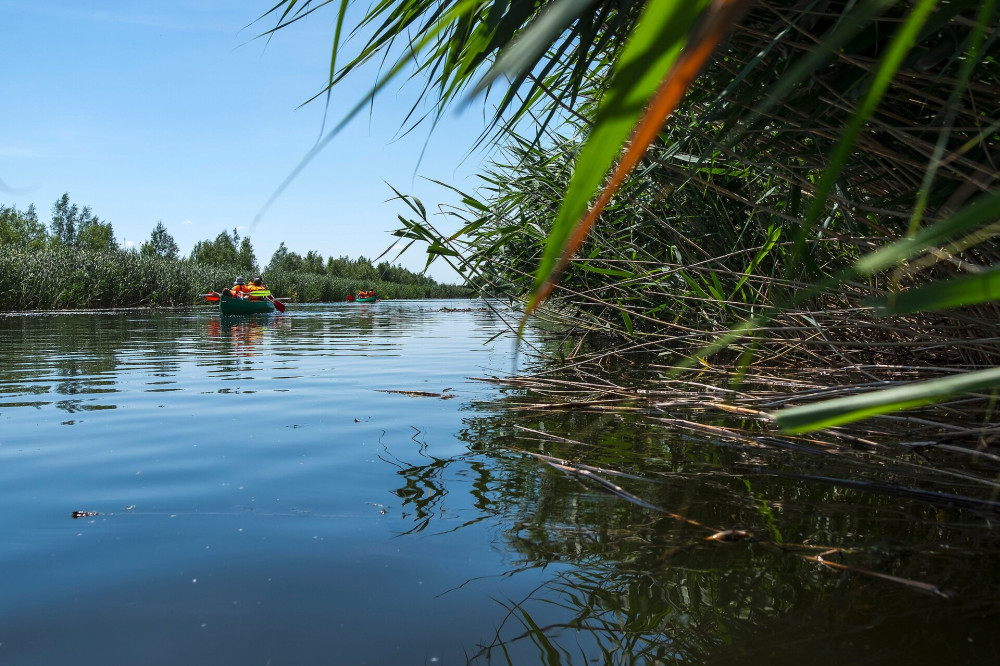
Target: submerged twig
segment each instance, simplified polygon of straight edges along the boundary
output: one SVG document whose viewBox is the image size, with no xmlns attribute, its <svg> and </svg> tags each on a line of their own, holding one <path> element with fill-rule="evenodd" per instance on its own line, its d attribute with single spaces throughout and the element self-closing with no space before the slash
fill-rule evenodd
<svg viewBox="0 0 1000 666">
<path fill-rule="evenodd" d="M 904 585 L 916 590 L 932 594 L 947 599 L 954 598 L 955 593 L 932 584 L 874 571 L 863 568 L 831 561 L 824 556 L 839 552 L 839 548 L 814 556 L 803 556 L 805 560 L 816 562 L 824 566 L 848 571 L 885 580 Z"/>
</svg>

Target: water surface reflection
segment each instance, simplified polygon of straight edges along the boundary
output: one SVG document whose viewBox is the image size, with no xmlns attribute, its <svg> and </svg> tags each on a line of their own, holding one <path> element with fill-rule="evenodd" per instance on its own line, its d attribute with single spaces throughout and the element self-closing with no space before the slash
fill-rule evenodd
<svg viewBox="0 0 1000 666">
<path fill-rule="evenodd" d="M 838 476 L 837 459 L 728 445 L 619 414 L 518 408 L 541 401 L 532 392 L 470 379 L 510 372 L 514 357 L 508 324 L 480 303 L 414 302 L 293 306 L 282 316 L 233 320 L 205 310 L 0 316 L 5 363 L 0 368 L 0 529 L 0 662 L 15 664 L 201 663 L 500 664 L 808 662 L 975 663 L 991 658 L 998 646 L 992 623 L 998 588 L 993 515 L 777 476 L 775 470 Z M 900 581 L 924 581 L 949 594 L 942 596 Z M 819 555 L 850 569 L 824 567 Z"/>
</svg>

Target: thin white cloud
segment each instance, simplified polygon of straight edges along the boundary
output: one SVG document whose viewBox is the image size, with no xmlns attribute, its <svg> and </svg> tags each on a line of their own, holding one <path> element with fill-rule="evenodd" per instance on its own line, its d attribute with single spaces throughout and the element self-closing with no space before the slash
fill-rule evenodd
<svg viewBox="0 0 1000 666">
<path fill-rule="evenodd" d="M 2 192 L 13 195 L 20 195 L 27 194 L 39 188 L 37 183 L 24 187 L 14 187 L 9 185 L 0 178 L 0 192 Z"/>
<path fill-rule="evenodd" d="M 23 15 L 31 14 L 52 21 L 61 21 L 88 22 L 131 25 L 169 30 L 190 30 L 231 33 L 235 30 L 233 26 L 211 15 L 212 7 L 205 8 L 196 3 L 182 8 L 180 14 L 169 15 L 164 13 L 95 10 L 88 8 L 84 2 L 79 7 L 59 6 L 49 6 L 44 3 L 11 2 L 0 0 L 0 10 L 7 12 L 16 12 Z"/>
</svg>

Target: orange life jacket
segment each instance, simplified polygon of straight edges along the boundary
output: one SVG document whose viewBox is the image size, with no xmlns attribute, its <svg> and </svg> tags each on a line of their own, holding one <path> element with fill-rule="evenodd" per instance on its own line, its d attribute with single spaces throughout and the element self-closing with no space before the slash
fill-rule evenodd
<svg viewBox="0 0 1000 666">
<path fill-rule="evenodd" d="M 257 285 L 251 283 L 251 284 L 246 285 L 245 291 L 249 293 L 249 292 L 266 290 L 267 289 L 263 284 Z M 263 300 L 263 297 L 259 296 L 249 296 L 250 300 Z"/>
</svg>

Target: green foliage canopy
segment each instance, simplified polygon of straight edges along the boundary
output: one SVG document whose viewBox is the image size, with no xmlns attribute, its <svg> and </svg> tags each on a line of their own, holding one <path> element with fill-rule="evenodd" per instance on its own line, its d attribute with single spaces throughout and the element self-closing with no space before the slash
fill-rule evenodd
<svg viewBox="0 0 1000 666">
<path fill-rule="evenodd" d="M 39 221 L 34 204 L 30 204 L 26 211 L 19 211 L 15 207 L 0 205 L 0 245 L 25 245 L 31 248 L 40 249 L 44 247 L 47 241 L 46 227 Z"/>
<path fill-rule="evenodd" d="M 179 248 L 173 237 L 169 234 L 162 221 L 159 221 L 151 233 L 150 239 L 142 243 L 139 251 L 141 256 L 153 256 L 171 259 L 179 259 Z"/>
<path fill-rule="evenodd" d="M 117 247 L 111 223 L 101 221 L 87 205 L 81 209 L 75 203 L 71 204 L 68 192 L 64 194 L 53 204 L 49 240 L 52 245 L 92 251 L 113 250 Z"/>
<path fill-rule="evenodd" d="M 190 255 L 190 261 L 215 266 L 230 266 L 249 274 L 257 271 L 257 263 L 249 237 L 241 237 L 235 228 L 231 234 L 225 231 L 221 232 L 214 241 L 200 241 L 196 243 Z"/>
</svg>

